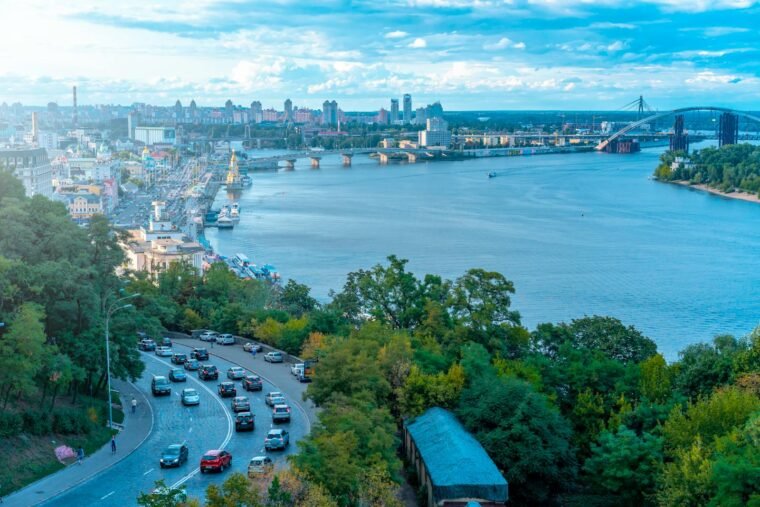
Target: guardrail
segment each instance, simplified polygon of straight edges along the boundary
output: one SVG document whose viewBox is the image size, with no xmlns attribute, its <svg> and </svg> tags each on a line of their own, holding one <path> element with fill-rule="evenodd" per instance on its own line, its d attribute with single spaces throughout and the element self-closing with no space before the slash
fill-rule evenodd
<svg viewBox="0 0 760 507">
<path fill-rule="evenodd" d="M 236 345 L 241 345 L 247 342 L 254 342 L 260 344 L 262 347 L 261 355 L 267 352 L 280 352 L 283 356 L 284 362 L 295 363 L 304 363 L 303 359 L 297 356 L 289 354 L 286 352 L 256 340 L 250 338 L 246 338 L 241 336 L 233 335 Z M 171 331 L 167 331 L 163 334 L 172 339 L 190 339 L 194 337 L 185 333 Z"/>
</svg>

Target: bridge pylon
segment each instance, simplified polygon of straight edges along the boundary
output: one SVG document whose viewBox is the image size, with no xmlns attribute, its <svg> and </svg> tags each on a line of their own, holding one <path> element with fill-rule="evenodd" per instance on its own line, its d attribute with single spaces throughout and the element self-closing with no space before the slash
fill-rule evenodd
<svg viewBox="0 0 760 507">
<path fill-rule="evenodd" d="M 311 163 L 311 168 L 314 169 L 319 169 L 320 167 L 320 163 L 321 157 L 313 156 L 310 157 Z"/>
<path fill-rule="evenodd" d="M 284 160 L 285 164 L 285 169 L 288 171 L 293 171 L 295 168 L 296 159 L 288 159 Z"/>
<path fill-rule="evenodd" d="M 352 164 L 352 160 L 353 154 L 349 153 L 343 153 L 342 156 L 343 167 L 350 167 Z"/>
</svg>

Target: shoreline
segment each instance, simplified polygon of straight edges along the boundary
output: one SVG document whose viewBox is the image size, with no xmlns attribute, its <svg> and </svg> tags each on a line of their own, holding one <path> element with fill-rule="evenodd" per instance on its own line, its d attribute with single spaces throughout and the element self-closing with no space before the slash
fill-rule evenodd
<svg viewBox="0 0 760 507">
<path fill-rule="evenodd" d="M 672 181 L 665 181 L 665 183 L 669 183 L 688 188 L 708 193 L 725 198 L 738 200 L 760 204 L 760 198 L 758 195 L 739 190 L 729 193 L 724 192 L 703 184 L 692 184 L 685 180 L 674 180 Z"/>
</svg>

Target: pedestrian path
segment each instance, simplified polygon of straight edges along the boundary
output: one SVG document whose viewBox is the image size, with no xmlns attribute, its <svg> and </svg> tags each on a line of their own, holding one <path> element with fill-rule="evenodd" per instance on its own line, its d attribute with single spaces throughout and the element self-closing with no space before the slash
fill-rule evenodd
<svg viewBox="0 0 760 507">
<path fill-rule="evenodd" d="M 85 458 L 81 465 L 74 463 L 61 470 L 25 487 L 4 499 L 3 507 L 26 507 L 43 503 L 52 499 L 71 488 L 91 478 L 125 458 L 141 445 L 153 430 L 153 415 L 150 404 L 143 393 L 136 389 L 134 385 L 125 381 L 113 380 L 113 388 L 119 391 L 125 411 L 124 424 L 116 438 L 117 450 L 113 454 L 111 450 L 111 443 L 107 442 L 102 448 Z M 134 414 L 131 413 L 130 403 L 133 396 L 137 399 L 138 403 Z"/>
</svg>

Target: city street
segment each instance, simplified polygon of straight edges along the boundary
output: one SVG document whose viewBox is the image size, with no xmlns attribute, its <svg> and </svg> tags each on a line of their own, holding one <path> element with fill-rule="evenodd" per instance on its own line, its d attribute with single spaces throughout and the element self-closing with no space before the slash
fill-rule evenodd
<svg viewBox="0 0 760 507">
<path fill-rule="evenodd" d="M 160 358 L 151 353 L 142 353 L 147 368 L 144 374 L 135 384 L 147 396 L 154 418 L 153 431 L 144 443 L 127 458 L 66 492 L 48 501 L 42 505 L 78 506 L 85 505 L 121 506 L 134 504 L 138 491 L 150 491 L 157 479 L 164 479 L 168 485 L 185 486 L 189 495 L 203 498 L 207 485 L 222 482 L 231 472 L 200 474 L 198 466 L 202 453 L 208 450 L 224 448 L 233 455 L 231 470 L 246 473 L 248 461 L 254 456 L 268 454 L 275 462 L 277 468 L 284 467 L 287 455 L 297 451 L 296 441 L 304 437 L 310 429 L 310 421 L 304 409 L 300 407 L 300 398 L 293 399 L 303 388 L 289 373 L 289 364 L 266 364 L 262 358 L 250 359 L 240 346 L 224 347 L 218 345 L 209 351 L 213 354 L 207 363 L 215 364 L 220 372 L 219 381 L 199 381 L 196 372 L 188 372 L 188 381 L 184 383 L 173 383 L 171 397 L 153 397 L 150 392 L 151 375 L 167 375 L 172 365 L 167 358 Z M 217 349 L 225 356 L 241 353 L 240 362 L 246 368 L 249 359 L 257 367 L 253 370 L 265 379 L 262 392 L 245 392 L 237 380 L 238 395 L 245 395 L 250 399 L 257 426 L 253 432 L 235 433 L 233 414 L 230 407 L 231 398 L 221 399 L 216 392 L 218 382 L 227 380 L 225 370 L 236 364 L 213 355 Z M 266 453 L 263 448 L 264 435 L 274 425 L 271 420 L 271 411 L 264 401 L 264 396 L 271 391 L 283 391 L 292 409 L 292 422 L 276 425 L 289 430 L 292 442 L 286 451 Z M 186 443 L 189 449 L 189 461 L 176 469 L 161 469 L 158 460 L 163 449 L 174 443 Z M 201 397 L 200 406 L 182 407 L 179 393 L 186 387 L 196 388 Z M 175 342 L 174 350 L 189 353 L 190 347 Z M 278 386 L 268 380 L 273 377 L 278 378 Z"/>
</svg>

